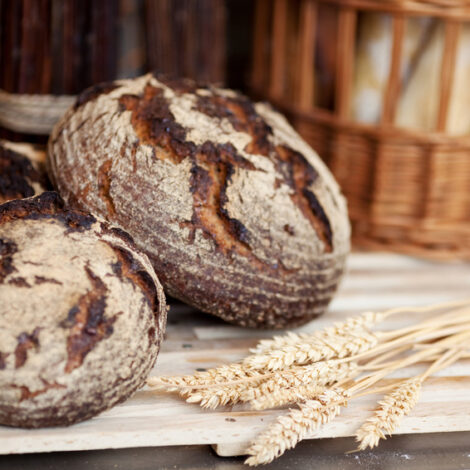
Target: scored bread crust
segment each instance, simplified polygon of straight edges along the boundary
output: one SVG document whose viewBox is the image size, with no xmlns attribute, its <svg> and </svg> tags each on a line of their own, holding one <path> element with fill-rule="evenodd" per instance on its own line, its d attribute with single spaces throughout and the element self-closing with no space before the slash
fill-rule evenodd
<svg viewBox="0 0 470 470">
<path fill-rule="evenodd" d="M 333 177 L 317 155 L 300 137 L 282 116 L 263 103 L 254 104 L 246 97 L 232 91 L 149 74 L 140 78 L 99 85 L 84 92 L 56 126 L 49 140 L 48 163 L 53 182 L 68 203 L 98 214 L 129 232 L 138 246 L 147 253 L 168 293 L 200 309 L 242 326 L 277 328 L 301 325 L 325 310 L 340 280 L 349 248 L 350 231 L 345 201 Z"/>
<path fill-rule="evenodd" d="M 45 192 L 40 197 L 11 201 L 0 206 L 0 424 L 24 427 L 39 427 L 71 424 L 91 417 L 124 400 L 143 384 L 156 359 L 166 322 L 166 308 L 163 290 L 147 257 L 139 252 L 128 234 L 89 214 L 65 209 L 57 193 Z"/>
</svg>

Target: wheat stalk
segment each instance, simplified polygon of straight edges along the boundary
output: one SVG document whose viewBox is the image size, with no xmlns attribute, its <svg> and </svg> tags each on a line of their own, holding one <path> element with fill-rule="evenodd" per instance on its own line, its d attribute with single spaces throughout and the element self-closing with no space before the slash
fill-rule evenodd
<svg viewBox="0 0 470 470">
<path fill-rule="evenodd" d="M 359 443 L 358 450 L 364 450 L 369 447 L 372 448 L 378 445 L 380 439 L 385 439 L 385 433 L 391 435 L 403 417 L 408 414 L 418 401 L 422 384 L 422 377 L 415 377 L 401 384 L 381 401 L 379 403 L 380 407 L 376 411 L 373 417 L 369 418 L 358 430 L 355 435 L 356 439 Z"/>
<path fill-rule="evenodd" d="M 265 409 L 293 403 L 299 406 L 280 418 L 256 439 L 247 451 L 250 457 L 245 461 L 250 465 L 267 463 L 294 446 L 310 432 L 334 418 L 339 412 L 341 407 L 352 399 L 373 393 L 388 393 L 380 403 L 375 413 L 356 432 L 359 449 L 371 448 L 395 430 L 401 420 L 417 402 L 422 384 L 430 375 L 469 353 L 467 345 L 470 338 L 470 315 L 469 300 L 424 307 L 392 309 L 382 313 L 368 312 L 312 334 L 291 333 L 260 342 L 251 355 L 239 363 L 225 365 L 192 375 L 150 378 L 147 382 L 150 387 L 176 391 L 189 402 L 198 403 L 205 408 L 214 408 L 228 403 L 249 402 L 254 409 Z M 371 328 L 388 316 L 400 312 L 426 312 L 443 310 L 445 307 L 448 311 L 401 329 L 389 332 L 371 332 Z M 376 384 L 398 368 L 433 361 L 424 374 L 390 385 Z"/>
<path fill-rule="evenodd" d="M 202 388 L 188 390 L 182 389 L 181 393 L 186 396 L 189 403 L 198 403 L 204 408 L 214 409 L 220 406 L 242 402 L 249 402 L 267 395 L 274 396 L 285 388 L 298 387 L 307 384 L 314 384 L 320 386 L 325 386 L 353 376 L 359 373 L 358 363 L 353 362 L 343 363 L 333 360 L 313 364 L 308 366 L 298 367 L 286 370 L 262 374 L 222 384 L 212 384 Z"/>
<path fill-rule="evenodd" d="M 372 333 L 363 330 L 356 334 L 352 332 L 347 334 L 327 336 L 320 338 L 315 338 L 315 341 L 302 342 L 292 345 L 280 347 L 280 349 L 269 351 L 263 354 L 255 354 L 247 357 L 243 362 L 244 366 L 249 369 L 260 370 L 279 370 L 287 368 L 294 364 L 301 365 L 338 358 L 343 358 L 359 354 L 370 350 L 379 343 L 377 337 Z"/>
<path fill-rule="evenodd" d="M 382 321 L 387 313 L 366 312 L 358 316 L 351 317 L 343 322 L 337 322 L 332 326 L 310 334 L 304 333 L 297 333 L 289 332 L 285 335 L 281 336 L 275 336 L 269 340 L 261 340 L 256 347 L 249 350 L 255 354 L 263 354 L 289 347 L 295 347 L 301 344 L 305 344 L 329 341 L 331 337 L 340 336 L 350 333 L 360 333 L 361 331 L 367 331 L 378 322 Z"/>
<path fill-rule="evenodd" d="M 359 379 L 346 389 L 327 389 L 323 395 L 316 400 L 307 401 L 304 405 L 299 405 L 301 411 L 291 410 L 289 415 L 280 417 L 276 423 L 270 427 L 256 439 L 253 445 L 247 450 L 247 454 L 251 456 L 245 462 L 250 465 L 256 465 L 269 462 L 297 444 L 307 433 L 316 429 L 324 422 L 328 422 L 339 413 L 339 404 L 332 400 L 328 401 L 323 397 L 340 390 L 344 399 L 342 404 L 346 404 L 349 398 L 355 398 L 371 392 L 370 387 L 393 371 L 424 359 L 435 352 L 436 348 L 444 346 L 451 347 L 448 351 L 429 367 L 427 371 L 419 377 L 411 379 L 400 388 L 396 390 L 381 403 L 381 410 L 376 413 L 382 420 L 375 427 L 372 422 L 359 433 L 359 438 L 364 440 L 364 446 L 372 445 L 381 438 L 385 436 L 384 431 L 392 432 L 403 416 L 410 411 L 418 399 L 421 383 L 432 373 L 456 360 L 463 352 L 461 345 L 469 339 L 470 331 L 465 331 L 442 339 L 431 345 L 428 351 L 421 351 L 396 362 L 385 370 L 376 372 L 364 379 Z M 414 387 L 419 389 L 413 395 Z M 314 410 L 308 408 L 312 403 Z M 409 381 L 410 385 L 406 387 Z"/>
<path fill-rule="evenodd" d="M 325 386 L 321 386 L 317 384 L 309 384 L 307 385 L 303 385 L 296 387 L 282 388 L 275 393 L 269 394 L 264 394 L 255 399 L 251 400 L 250 404 L 253 410 L 262 410 L 274 408 L 305 401 L 317 398 L 325 392 L 326 388 Z"/>
<path fill-rule="evenodd" d="M 423 382 L 432 374 L 441 369 L 453 363 L 466 354 L 467 350 L 463 349 L 459 341 L 467 342 L 468 332 L 461 332 L 438 342 L 437 345 L 433 345 L 428 349 L 431 353 L 439 347 L 439 343 L 446 345 L 456 343 L 452 347 L 438 357 L 428 368 L 423 374 L 412 378 L 402 383 L 381 401 L 373 417 L 369 418 L 356 432 L 356 439 L 359 443 L 358 450 L 364 450 L 368 447 L 372 448 L 378 445 L 379 441 L 386 438 L 385 433 L 391 435 L 403 417 L 408 414 L 418 401 Z"/>
<path fill-rule="evenodd" d="M 287 450 L 292 448 L 307 435 L 330 421 L 339 414 L 341 406 L 346 406 L 349 397 L 348 393 L 342 388 L 326 390 L 317 400 L 311 400 L 299 405 L 299 409 L 291 409 L 287 415 L 279 417 L 275 423 L 268 427 L 268 429 L 258 436 L 252 445 L 245 451 L 250 457 L 246 459 L 245 463 L 251 466 L 268 463 L 281 455 Z"/>
<path fill-rule="evenodd" d="M 315 387 L 319 389 L 323 389 L 328 385 L 332 385 L 351 378 L 359 374 L 360 370 L 356 362 L 341 363 L 337 361 L 333 360 L 313 364 L 309 366 L 298 367 L 291 370 L 295 373 L 290 373 L 290 370 L 277 372 L 272 374 L 271 378 L 261 383 L 256 387 L 248 388 L 241 394 L 241 401 L 246 402 L 252 402 L 256 401 L 261 402 L 264 400 L 278 403 L 276 406 L 284 405 L 283 400 L 284 392 L 290 391 L 299 390 L 303 387 L 310 388 Z"/>
<path fill-rule="evenodd" d="M 151 377 L 147 379 L 147 385 L 152 388 L 159 389 L 165 389 L 168 391 L 176 391 L 181 388 L 196 387 L 212 384 L 223 383 L 239 379 L 250 377 L 254 377 L 260 375 L 260 371 L 250 370 L 242 364 L 235 363 L 220 366 L 216 368 L 209 369 L 206 371 L 197 372 L 193 375 L 177 376 L 167 376 Z"/>
<path fill-rule="evenodd" d="M 420 313 L 438 311 L 443 309 L 452 310 L 458 307 L 468 308 L 470 302 L 470 298 L 462 300 L 442 303 L 420 307 L 401 307 L 387 310 L 383 312 L 366 312 L 360 315 L 347 318 L 345 321 L 336 323 L 332 326 L 323 329 L 310 334 L 289 332 L 285 335 L 281 336 L 275 336 L 269 340 L 261 340 L 256 347 L 249 351 L 255 354 L 261 354 L 280 349 L 284 347 L 295 346 L 300 343 L 314 342 L 318 339 L 325 339 L 332 336 L 348 334 L 347 333 L 364 331 L 369 332 L 369 330 L 389 316 L 400 313 L 408 312 L 413 313 Z"/>
</svg>

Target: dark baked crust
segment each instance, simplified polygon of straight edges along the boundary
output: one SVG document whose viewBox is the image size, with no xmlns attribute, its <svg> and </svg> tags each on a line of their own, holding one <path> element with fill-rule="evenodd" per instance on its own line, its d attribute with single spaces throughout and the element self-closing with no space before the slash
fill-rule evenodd
<svg viewBox="0 0 470 470">
<path fill-rule="evenodd" d="M 75 230 L 79 231 L 90 230 L 91 226 L 98 220 L 92 215 L 79 210 L 72 210 L 66 209 L 63 200 L 57 192 L 49 191 L 33 198 L 19 199 L 10 201 L 0 205 L 0 225 L 13 220 L 23 219 L 25 220 L 32 219 L 36 220 L 45 219 L 51 219 L 58 220 L 67 227 L 67 231 L 71 231 Z"/>
<path fill-rule="evenodd" d="M 49 143 L 49 165 L 59 191 L 69 203 L 97 213 L 130 232 L 152 261 L 168 293 L 203 310 L 240 325 L 280 328 L 302 324 L 324 311 L 338 284 L 349 248 L 349 228 L 345 203 L 334 180 L 316 155 L 301 139 L 282 117 L 263 104 L 255 104 L 241 94 L 189 82 L 148 75 L 135 80 L 116 82 L 116 88 L 105 87 L 105 91 L 68 112 L 54 130 Z"/>
<path fill-rule="evenodd" d="M 87 213 L 66 209 L 58 193 L 48 192 L 34 198 L 11 201 L 0 206 L 0 424 L 25 427 L 65 425 L 86 419 L 124 400 L 143 384 L 156 359 L 166 320 L 166 306 L 163 291 L 147 258 L 137 251 L 132 239 L 128 234 Z"/>
<path fill-rule="evenodd" d="M 45 168 L 45 152 L 38 150 L 27 144 L 15 144 L 4 141 L 0 141 L 0 204 L 13 199 L 31 197 L 45 191 L 50 188 L 50 184 L 47 178 Z"/>
</svg>

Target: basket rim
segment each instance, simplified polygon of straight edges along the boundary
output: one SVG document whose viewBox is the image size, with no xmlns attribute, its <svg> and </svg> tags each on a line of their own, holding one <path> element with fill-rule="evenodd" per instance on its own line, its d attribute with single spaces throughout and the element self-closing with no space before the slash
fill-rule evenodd
<svg viewBox="0 0 470 470">
<path fill-rule="evenodd" d="M 398 14 L 406 14 L 412 16 L 433 16 L 463 21 L 470 19 L 470 0 L 316 0 L 320 3 L 334 3 L 342 7 L 360 10 L 371 10 L 383 13 Z"/>
<path fill-rule="evenodd" d="M 340 131 L 348 133 L 361 134 L 378 141 L 392 141 L 396 145 L 414 145 L 439 147 L 439 150 L 446 151 L 458 151 L 463 150 L 470 151 L 470 135 L 450 135 L 444 132 L 405 128 L 396 126 L 392 124 L 370 124 L 362 123 L 338 117 L 331 111 L 319 108 L 314 108 L 311 110 L 304 110 L 297 107 L 291 103 L 288 103 L 281 99 L 277 99 L 270 97 L 267 101 L 276 108 L 278 108 L 297 119 L 305 119 L 323 125 L 327 125 Z M 256 93 L 257 89 L 251 88 Z"/>
</svg>

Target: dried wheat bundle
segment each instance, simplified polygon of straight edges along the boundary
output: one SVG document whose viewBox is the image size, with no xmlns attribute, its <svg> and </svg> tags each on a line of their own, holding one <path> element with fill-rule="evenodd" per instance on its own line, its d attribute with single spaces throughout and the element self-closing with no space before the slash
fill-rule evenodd
<svg viewBox="0 0 470 470">
<path fill-rule="evenodd" d="M 358 450 L 376 446 L 380 440 L 393 433 L 403 417 L 411 411 L 417 402 L 425 380 L 437 371 L 470 354 L 470 300 L 465 300 L 423 307 L 394 309 L 383 312 L 368 312 L 310 334 L 290 332 L 259 343 L 244 360 L 190 375 L 177 377 L 155 377 L 148 380 L 148 386 L 176 392 L 190 403 L 197 403 L 206 409 L 243 402 L 250 404 L 253 409 L 260 410 L 289 405 L 295 406 L 259 435 L 246 451 L 249 456 L 245 463 L 252 465 L 267 463 L 278 457 L 308 435 L 337 416 L 341 407 L 366 394 L 388 393 L 379 403 L 376 411 L 357 431 Z M 431 315 L 420 321 L 410 321 L 410 326 L 392 331 L 378 331 L 379 324 L 388 316 L 403 312 L 416 313 L 425 312 Z M 383 386 L 383 379 L 398 369 L 421 363 L 430 365 L 421 374 L 406 380 L 390 380 Z"/>
<path fill-rule="evenodd" d="M 359 365 L 355 362 L 340 362 L 335 360 L 314 363 L 310 365 L 291 368 L 274 372 L 256 372 L 252 374 L 239 375 L 228 381 L 220 383 L 216 381 L 202 384 L 187 377 L 170 380 L 162 377 L 160 381 L 149 379 L 148 383 L 161 388 L 165 388 L 169 391 L 177 391 L 189 403 L 199 403 L 203 408 L 214 409 L 220 406 L 242 402 L 250 402 L 267 396 L 274 400 L 281 391 L 294 387 L 299 387 L 306 384 L 314 384 L 318 386 L 324 386 L 333 384 L 345 379 L 353 377 L 359 373 Z"/>
</svg>

